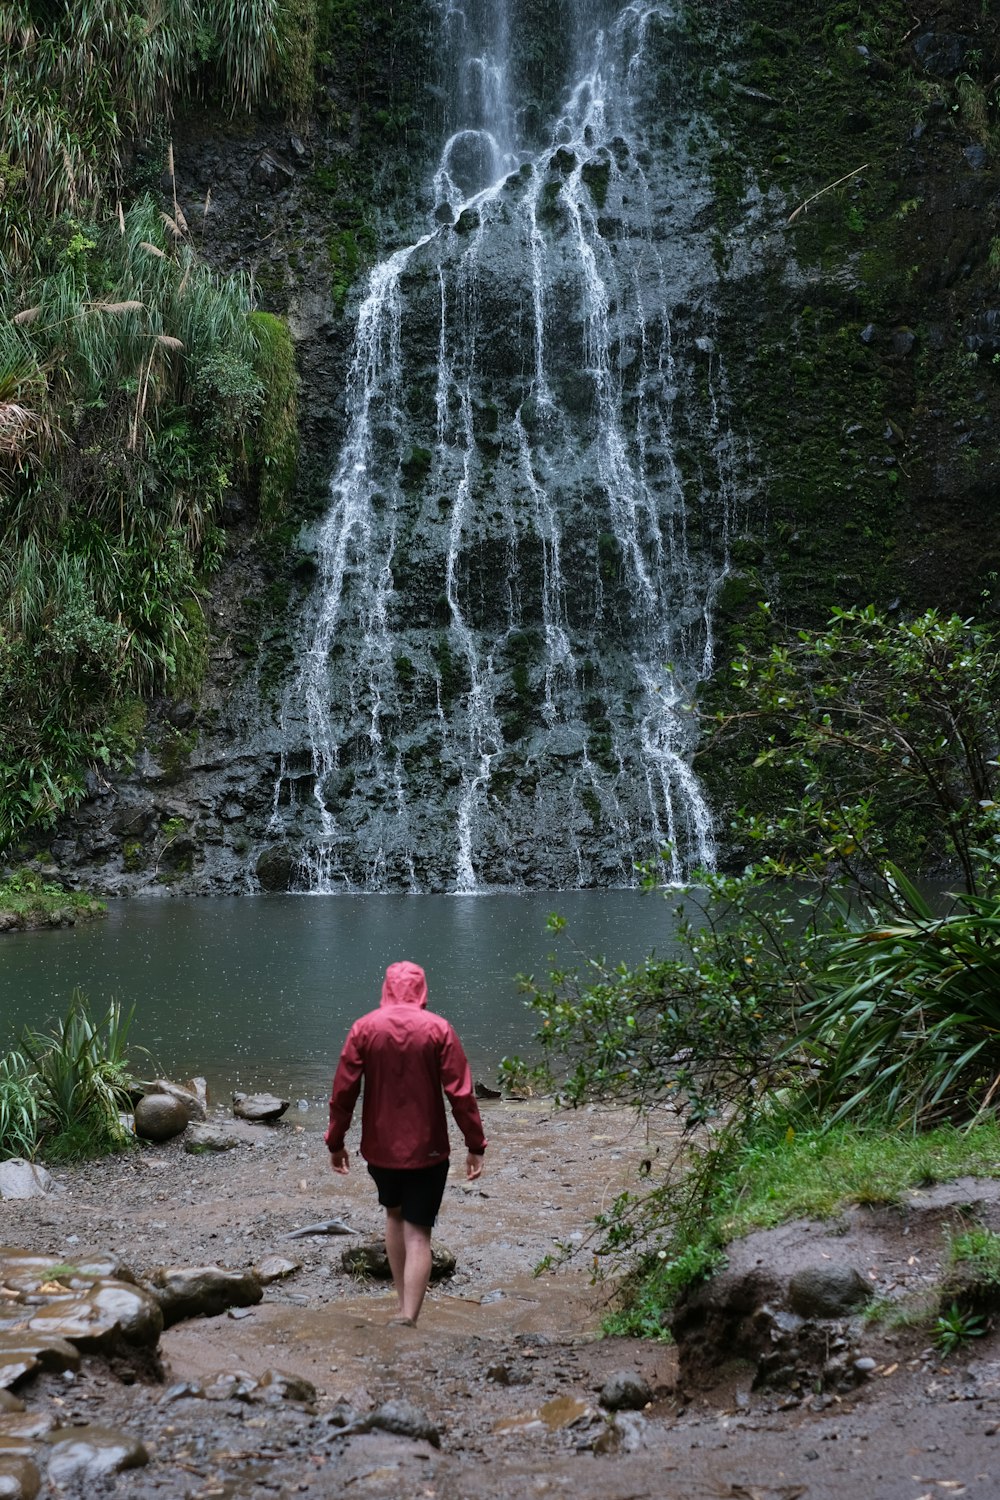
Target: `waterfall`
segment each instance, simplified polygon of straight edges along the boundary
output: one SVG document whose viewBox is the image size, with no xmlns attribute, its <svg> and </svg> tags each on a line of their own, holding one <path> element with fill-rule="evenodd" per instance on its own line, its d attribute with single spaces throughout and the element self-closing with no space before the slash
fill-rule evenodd
<svg viewBox="0 0 1000 1500">
<path fill-rule="evenodd" d="M 437 0 L 444 64 L 450 74 L 441 155 L 427 184 L 425 232 L 374 268 L 363 291 L 346 390 L 347 421 L 325 518 L 311 539 L 318 566 L 280 716 L 281 747 L 270 832 L 300 850 L 302 889 L 476 890 L 489 886 L 631 884 L 638 864 L 665 851 L 671 879 L 713 862 L 712 820 L 690 762 L 696 731 L 689 703 L 712 664 L 711 608 L 726 568 L 726 539 L 737 483 L 721 363 L 712 336 L 710 239 L 696 224 L 710 198 L 703 149 L 674 99 L 669 59 L 681 23 L 675 6 L 650 0 L 572 0 L 547 8 L 547 102 L 526 58 L 518 0 Z"/>
</svg>

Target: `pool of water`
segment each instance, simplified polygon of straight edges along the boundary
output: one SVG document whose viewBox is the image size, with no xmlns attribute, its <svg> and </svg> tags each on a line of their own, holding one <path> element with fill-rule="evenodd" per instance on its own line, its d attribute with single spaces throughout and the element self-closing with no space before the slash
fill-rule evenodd
<svg viewBox="0 0 1000 1500">
<path fill-rule="evenodd" d="M 459 896 L 268 896 L 225 899 L 112 902 L 107 919 L 75 928 L 9 934 L 0 939 L 0 1050 L 14 1044 L 23 1026 L 43 1027 L 63 1016 L 75 987 L 82 989 L 99 1015 L 112 997 L 136 1010 L 130 1040 L 151 1050 L 158 1071 L 179 1079 L 201 1073 L 219 1098 L 233 1089 L 269 1089 L 294 1098 L 323 1098 L 343 1040 L 352 1019 L 377 1005 L 386 964 L 405 957 L 421 964 L 428 974 L 429 1006 L 454 1022 L 478 1078 L 492 1084 L 502 1056 L 530 1053 L 533 1025 L 516 980 L 524 972 L 543 978 L 552 966 L 569 967 L 595 954 L 633 963 L 648 951 L 668 952 L 676 901 L 634 891 L 575 891 Z M 567 919 L 564 932 L 548 932 L 545 919 L 553 910 Z"/>
</svg>

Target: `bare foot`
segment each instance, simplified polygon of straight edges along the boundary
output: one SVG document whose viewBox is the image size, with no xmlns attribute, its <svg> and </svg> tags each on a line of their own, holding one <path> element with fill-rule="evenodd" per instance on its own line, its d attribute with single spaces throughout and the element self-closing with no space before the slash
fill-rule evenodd
<svg viewBox="0 0 1000 1500">
<path fill-rule="evenodd" d="M 388 1319 L 388 1326 L 416 1327 L 415 1319 L 403 1315 L 399 1315 Z"/>
</svg>

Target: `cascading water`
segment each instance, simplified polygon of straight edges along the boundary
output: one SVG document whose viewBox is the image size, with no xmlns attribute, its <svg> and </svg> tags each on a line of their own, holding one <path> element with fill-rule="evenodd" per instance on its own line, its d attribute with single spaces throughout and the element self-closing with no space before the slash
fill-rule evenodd
<svg viewBox="0 0 1000 1500">
<path fill-rule="evenodd" d="M 720 370 L 711 335 L 709 238 L 688 231 L 710 198 L 689 123 L 674 116 L 665 57 L 679 22 L 674 7 L 653 1 L 569 0 L 551 10 L 548 68 L 564 67 L 561 100 L 545 126 L 520 86 L 515 0 L 439 0 L 443 49 L 452 77 L 443 150 L 433 177 L 428 231 L 372 271 L 360 309 L 346 395 L 348 420 L 326 517 L 314 538 L 319 577 L 303 622 L 296 669 L 281 710 L 282 745 L 271 832 L 300 850 L 302 889 L 475 889 L 490 885 L 631 884 L 637 864 L 668 848 L 672 878 L 713 860 L 711 819 L 689 761 L 695 732 L 687 703 L 712 662 L 711 607 L 726 566 L 726 534 L 734 484 Z"/>
</svg>

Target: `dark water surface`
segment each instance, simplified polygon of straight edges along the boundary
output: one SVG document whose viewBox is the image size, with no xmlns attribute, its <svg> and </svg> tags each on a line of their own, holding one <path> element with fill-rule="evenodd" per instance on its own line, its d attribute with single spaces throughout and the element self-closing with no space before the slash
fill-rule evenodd
<svg viewBox="0 0 1000 1500">
<path fill-rule="evenodd" d="M 233 1088 L 274 1090 L 288 1097 L 322 1098 L 348 1026 L 355 1016 L 377 1005 L 386 963 L 406 957 L 427 970 L 431 1008 L 447 1016 L 460 1032 L 477 1077 L 491 1083 L 501 1056 L 530 1051 L 533 1022 L 517 989 L 517 973 L 547 974 L 551 962 L 566 968 L 580 961 L 577 950 L 633 962 L 649 950 L 668 951 L 674 903 L 660 895 L 621 890 L 450 896 L 279 896 L 111 903 L 107 919 L 75 928 L 5 935 L 0 941 L 0 1051 L 15 1043 L 23 1025 L 42 1027 L 64 1014 L 74 987 L 80 986 L 99 1015 L 112 997 L 135 1009 L 131 1040 L 150 1049 L 161 1071 L 177 1079 L 201 1073 L 222 1098 Z M 546 916 L 554 910 L 568 920 L 564 933 L 547 932 Z"/>
</svg>

